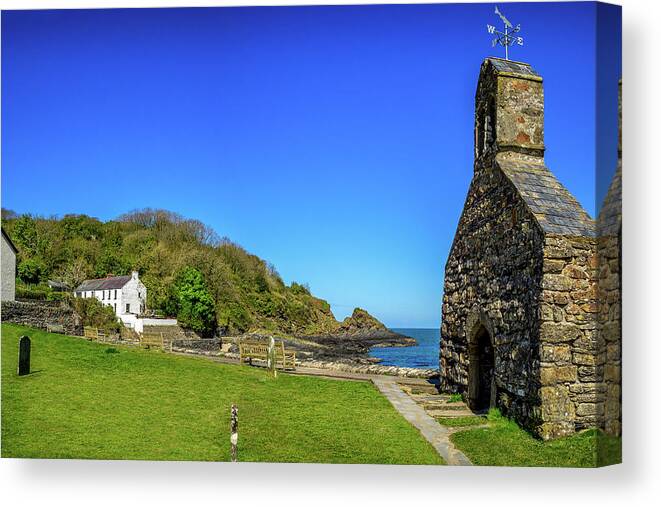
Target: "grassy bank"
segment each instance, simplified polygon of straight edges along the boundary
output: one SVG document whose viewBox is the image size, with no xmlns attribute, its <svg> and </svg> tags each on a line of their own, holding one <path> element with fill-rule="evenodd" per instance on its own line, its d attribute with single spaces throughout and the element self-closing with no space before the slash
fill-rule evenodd
<svg viewBox="0 0 661 507">
<path fill-rule="evenodd" d="M 206 360 L 87 342 L 79 338 L 57 335 L 2 323 L 2 457 L 229 461 L 229 423 L 230 405 L 235 402 L 239 408 L 239 456 L 241 461 L 351 463 L 438 464 L 440 459 L 433 449 L 369 383 L 340 381 L 280 374 L 275 381 L 265 371 L 243 366 L 217 364 Z M 32 373 L 24 377 L 16 376 L 18 340 L 25 333 L 32 339 Z"/>
<path fill-rule="evenodd" d="M 514 422 L 505 418 L 496 410 L 492 410 L 486 419 L 482 419 L 482 424 L 488 424 L 488 428 L 476 428 L 458 432 L 452 435 L 451 440 L 477 465 L 510 466 L 580 467 L 594 467 L 621 462 L 621 439 L 608 436 L 596 430 L 589 430 L 567 437 L 545 442 L 538 440 L 522 429 Z"/>
</svg>

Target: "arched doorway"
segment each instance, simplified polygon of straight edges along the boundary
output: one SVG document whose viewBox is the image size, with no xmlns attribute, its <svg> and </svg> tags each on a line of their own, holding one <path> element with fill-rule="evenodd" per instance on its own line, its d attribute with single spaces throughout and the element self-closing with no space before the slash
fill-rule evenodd
<svg viewBox="0 0 661 507">
<path fill-rule="evenodd" d="M 494 374 L 494 353 L 492 341 L 490 334 L 484 326 L 480 325 L 473 335 L 469 343 L 469 370 L 468 389 L 469 393 L 468 400 L 470 408 L 475 411 L 484 411 L 495 405 L 496 392 Z"/>
</svg>

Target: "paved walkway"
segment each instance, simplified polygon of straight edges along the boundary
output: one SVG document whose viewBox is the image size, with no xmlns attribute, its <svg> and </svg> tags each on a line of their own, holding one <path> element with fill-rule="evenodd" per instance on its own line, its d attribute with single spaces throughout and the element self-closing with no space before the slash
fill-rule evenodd
<svg viewBox="0 0 661 507">
<path fill-rule="evenodd" d="M 428 440 L 448 465 L 473 465 L 470 461 L 462 452 L 455 448 L 449 438 L 451 433 L 447 428 L 441 425 L 400 388 L 395 379 L 373 379 L 373 383 L 379 390 L 405 418 L 420 431 L 424 438 Z"/>
</svg>

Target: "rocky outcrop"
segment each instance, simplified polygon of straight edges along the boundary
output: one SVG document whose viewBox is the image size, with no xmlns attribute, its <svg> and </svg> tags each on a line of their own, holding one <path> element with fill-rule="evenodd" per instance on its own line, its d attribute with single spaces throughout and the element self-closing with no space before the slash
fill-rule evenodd
<svg viewBox="0 0 661 507">
<path fill-rule="evenodd" d="M 375 333 L 387 331 L 386 326 L 366 311 L 360 308 L 355 308 L 351 316 L 344 319 L 338 328 L 337 334 L 357 335 L 367 333 Z"/>
</svg>

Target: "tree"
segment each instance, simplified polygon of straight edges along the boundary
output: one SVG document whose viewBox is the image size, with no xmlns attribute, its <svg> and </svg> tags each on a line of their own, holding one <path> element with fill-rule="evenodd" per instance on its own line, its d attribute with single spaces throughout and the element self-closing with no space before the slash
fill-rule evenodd
<svg viewBox="0 0 661 507">
<path fill-rule="evenodd" d="M 61 281 L 68 285 L 72 289 L 74 289 L 88 277 L 90 270 L 89 264 L 82 257 L 77 257 L 63 267 L 58 275 Z"/>
<path fill-rule="evenodd" d="M 1 208 L 1 216 L 3 221 L 12 220 L 16 219 L 18 216 L 16 212 L 10 209 L 6 208 L 2 207 L 4 208 Z"/>
<path fill-rule="evenodd" d="M 216 325 L 215 307 L 213 299 L 208 291 L 203 277 L 200 271 L 191 267 L 186 267 L 181 273 L 178 278 L 175 285 L 174 292 L 177 310 L 177 319 L 182 326 L 191 329 L 204 335 L 210 335 L 215 331 Z"/>
<path fill-rule="evenodd" d="M 35 259 L 26 259 L 20 263 L 17 270 L 18 272 L 18 277 L 24 282 L 30 284 L 36 284 L 40 282 L 42 277 L 44 274 L 44 267 L 42 263 Z"/>
<path fill-rule="evenodd" d="M 38 244 L 38 237 L 36 223 L 34 219 L 28 215 L 22 215 L 15 221 L 13 229 L 13 235 L 12 237 L 14 241 L 24 253 L 34 254 L 37 250 Z"/>
</svg>

